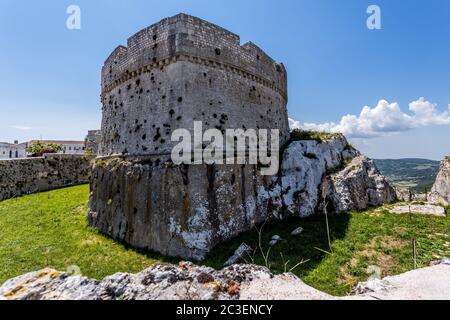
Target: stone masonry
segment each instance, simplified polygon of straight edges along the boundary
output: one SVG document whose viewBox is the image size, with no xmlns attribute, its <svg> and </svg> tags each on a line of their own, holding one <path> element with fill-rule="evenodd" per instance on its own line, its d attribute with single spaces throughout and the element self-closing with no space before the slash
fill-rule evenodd
<svg viewBox="0 0 450 320">
<path fill-rule="evenodd" d="M 0 201 L 19 196 L 32 193 L 46 191 L 58 188 L 85 183 L 88 183 L 90 172 L 90 159 L 86 157 L 78 155 L 47 154 L 42 157 L 7 160 L 0 160 Z"/>
<path fill-rule="evenodd" d="M 269 204 L 266 200 L 261 208 L 257 206 L 257 192 L 273 183 L 271 177 L 259 176 L 257 165 L 174 165 L 169 158 L 175 142 L 170 142 L 173 129 L 184 128 L 193 131 L 194 121 L 203 121 L 203 129 L 216 128 L 222 132 L 226 129 L 280 129 L 280 144 L 288 140 L 289 132 L 286 106 L 287 100 L 287 76 L 284 66 L 276 62 L 251 42 L 241 45 L 238 36 L 222 28 L 191 16 L 180 14 L 161 21 L 144 29 L 128 39 L 127 47 L 118 46 L 106 61 L 102 69 L 102 136 L 98 158 L 93 168 L 88 222 L 98 230 L 118 240 L 139 248 L 158 251 L 167 255 L 201 259 L 213 247 L 266 219 Z"/>
</svg>

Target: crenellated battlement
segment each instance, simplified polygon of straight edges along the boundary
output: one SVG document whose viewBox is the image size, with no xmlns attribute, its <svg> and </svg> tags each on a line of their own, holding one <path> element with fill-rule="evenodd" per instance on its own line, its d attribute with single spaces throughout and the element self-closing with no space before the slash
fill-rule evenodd
<svg viewBox="0 0 450 320">
<path fill-rule="evenodd" d="M 251 42 L 246 43 L 241 46 L 239 36 L 225 29 L 198 18 L 183 14 L 164 19 L 138 32 L 127 40 L 127 47 L 118 46 L 107 59 L 102 69 L 102 95 L 104 96 L 122 83 L 139 75 L 181 60 L 217 67 L 253 79 L 263 85 L 275 90 L 285 99 L 287 99 L 287 90 L 286 86 L 287 78 L 284 66 L 271 58 L 262 50 Z"/>
</svg>

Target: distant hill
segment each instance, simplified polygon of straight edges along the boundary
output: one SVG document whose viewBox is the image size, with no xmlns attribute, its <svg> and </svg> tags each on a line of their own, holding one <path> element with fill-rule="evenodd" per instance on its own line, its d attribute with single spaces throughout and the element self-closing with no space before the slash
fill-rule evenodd
<svg viewBox="0 0 450 320">
<path fill-rule="evenodd" d="M 374 159 L 376 165 L 380 171 L 394 186 L 403 187 L 408 187 L 417 192 L 424 192 L 425 189 L 430 190 L 439 171 L 440 162 L 426 159 L 416 159 L 412 158 L 410 159 Z"/>
</svg>

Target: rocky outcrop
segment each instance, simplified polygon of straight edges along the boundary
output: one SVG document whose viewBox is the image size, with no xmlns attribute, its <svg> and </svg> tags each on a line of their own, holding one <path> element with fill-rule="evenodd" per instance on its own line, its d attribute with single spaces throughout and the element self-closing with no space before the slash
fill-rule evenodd
<svg viewBox="0 0 450 320">
<path fill-rule="evenodd" d="M 450 205 L 450 156 L 444 159 L 441 163 L 440 170 L 438 174 L 435 182 L 432 188 L 429 198 L 430 201 L 442 204 L 447 206 Z"/>
<path fill-rule="evenodd" d="M 281 166 L 281 175 L 274 188 L 268 191 L 268 195 L 271 199 L 271 203 L 283 206 L 284 214 L 303 217 L 309 216 L 322 209 L 323 205 L 323 195 L 326 195 L 326 201 L 329 206 L 329 213 L 339 213 L 354 210 L 361 210 L 395 200 L 396 196 L 394 191 L 385 178 L 378 170 L 373 161 L 362 155 L 355 149 L 348 144 L 344 136 L 336 135 L 332 138 L 322 142 L 312 140 L 302 141 L 296 141 L 290 144 L 283 154 L 283 160 Z M 277 207 L 278 212 L 283 212 L 280 207 Z M 259 197 L 264 197 L 263 191 Z"/>
<path fill-rule="evenodd" d="M 349 146 L 344 136 L 338 135 L 328 140 L 322 141 L 309 140 L 292 142 L 286 149 L 283 154 L 281 165 L 280 176 L 275 182 L 274 187 L 266 193 L 260 191 L 259 198 L 267 197 L 271 198 L 271 203 L 278 205 L 277 209 L 278 213 L 295 216 L 306 217 L 315 213 L 320 201 L 322 178 L 328 173 L 340 169 L 344 163 L 359 155 L 358 151 Z M 283 207 L 284 211 L 280 209 Z"/>
<path fill-rule="evenodd" d="M 263 267 L 252 265 L 233 265 L 218 271 L 208 267 L 200 267 L 188 262 L 182 262 L 177 266 L 169 264 L 156 265 L 136 274 L 118 273 L 98 281 L 80 275 L 72 276 L 50 269 L 33 272 L 11 279 L 0 286 L 0 300 L 157 300 L 211 300 L 215 299 L 230 300 L 320 300 L 343 299 L 450 299 L 450 265 L 443 260 L 442 263 L 426 268 L 411 271 L 403 274 L 382 279 L 373 279 L 356 287 L 356 295 L 345 297 L 335 297 L 310 287 L 293 274 L 289 273 L 275 276 Z"/>
<path fill-rule="evenodd" d="M 395 191 L 389 184 L 383 175 L 380 174 L 373 161 L 362 155 L 358 155 L 347 164 L 344 169 L 336 173 L 327 176 L 327 199 L 334 212 L 343 212 L 353 210 L 363 210 L 370 206 L 378 206 L 387 202 L 390 202 L 396 199 L 396 195 Z"/>
</svg>

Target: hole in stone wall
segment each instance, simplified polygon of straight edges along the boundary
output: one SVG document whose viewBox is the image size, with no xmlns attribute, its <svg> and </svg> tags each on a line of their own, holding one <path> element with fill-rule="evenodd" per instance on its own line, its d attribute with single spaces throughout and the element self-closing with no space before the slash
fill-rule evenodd
<svg viewBox="0 0 450 320">
<path fill-rule="evenodd" d="M 221 53 L 221 52 L 220 48 L 216 48 L 215 51 L 216 55 L 220 55 Z"/>
<path fill-rule="evenodd" d="M 182 99 L 184 98 L 180 97 L 176 100 L 180 103 L 184 100 Z"/>
<path fill-rule="evenodd" d="M 155 142 L 161 138 L 160 130 L 159 126 L 156 130 L 157 130 L 157 132 L 155 136 L 154 137 L 154 142 Z"/>
<path fill-rule="evenodd" d="M 169 115 L 172 117 L 174 115 L 175 111 L 172 109 L 169 111 Z"/>
</svg>

